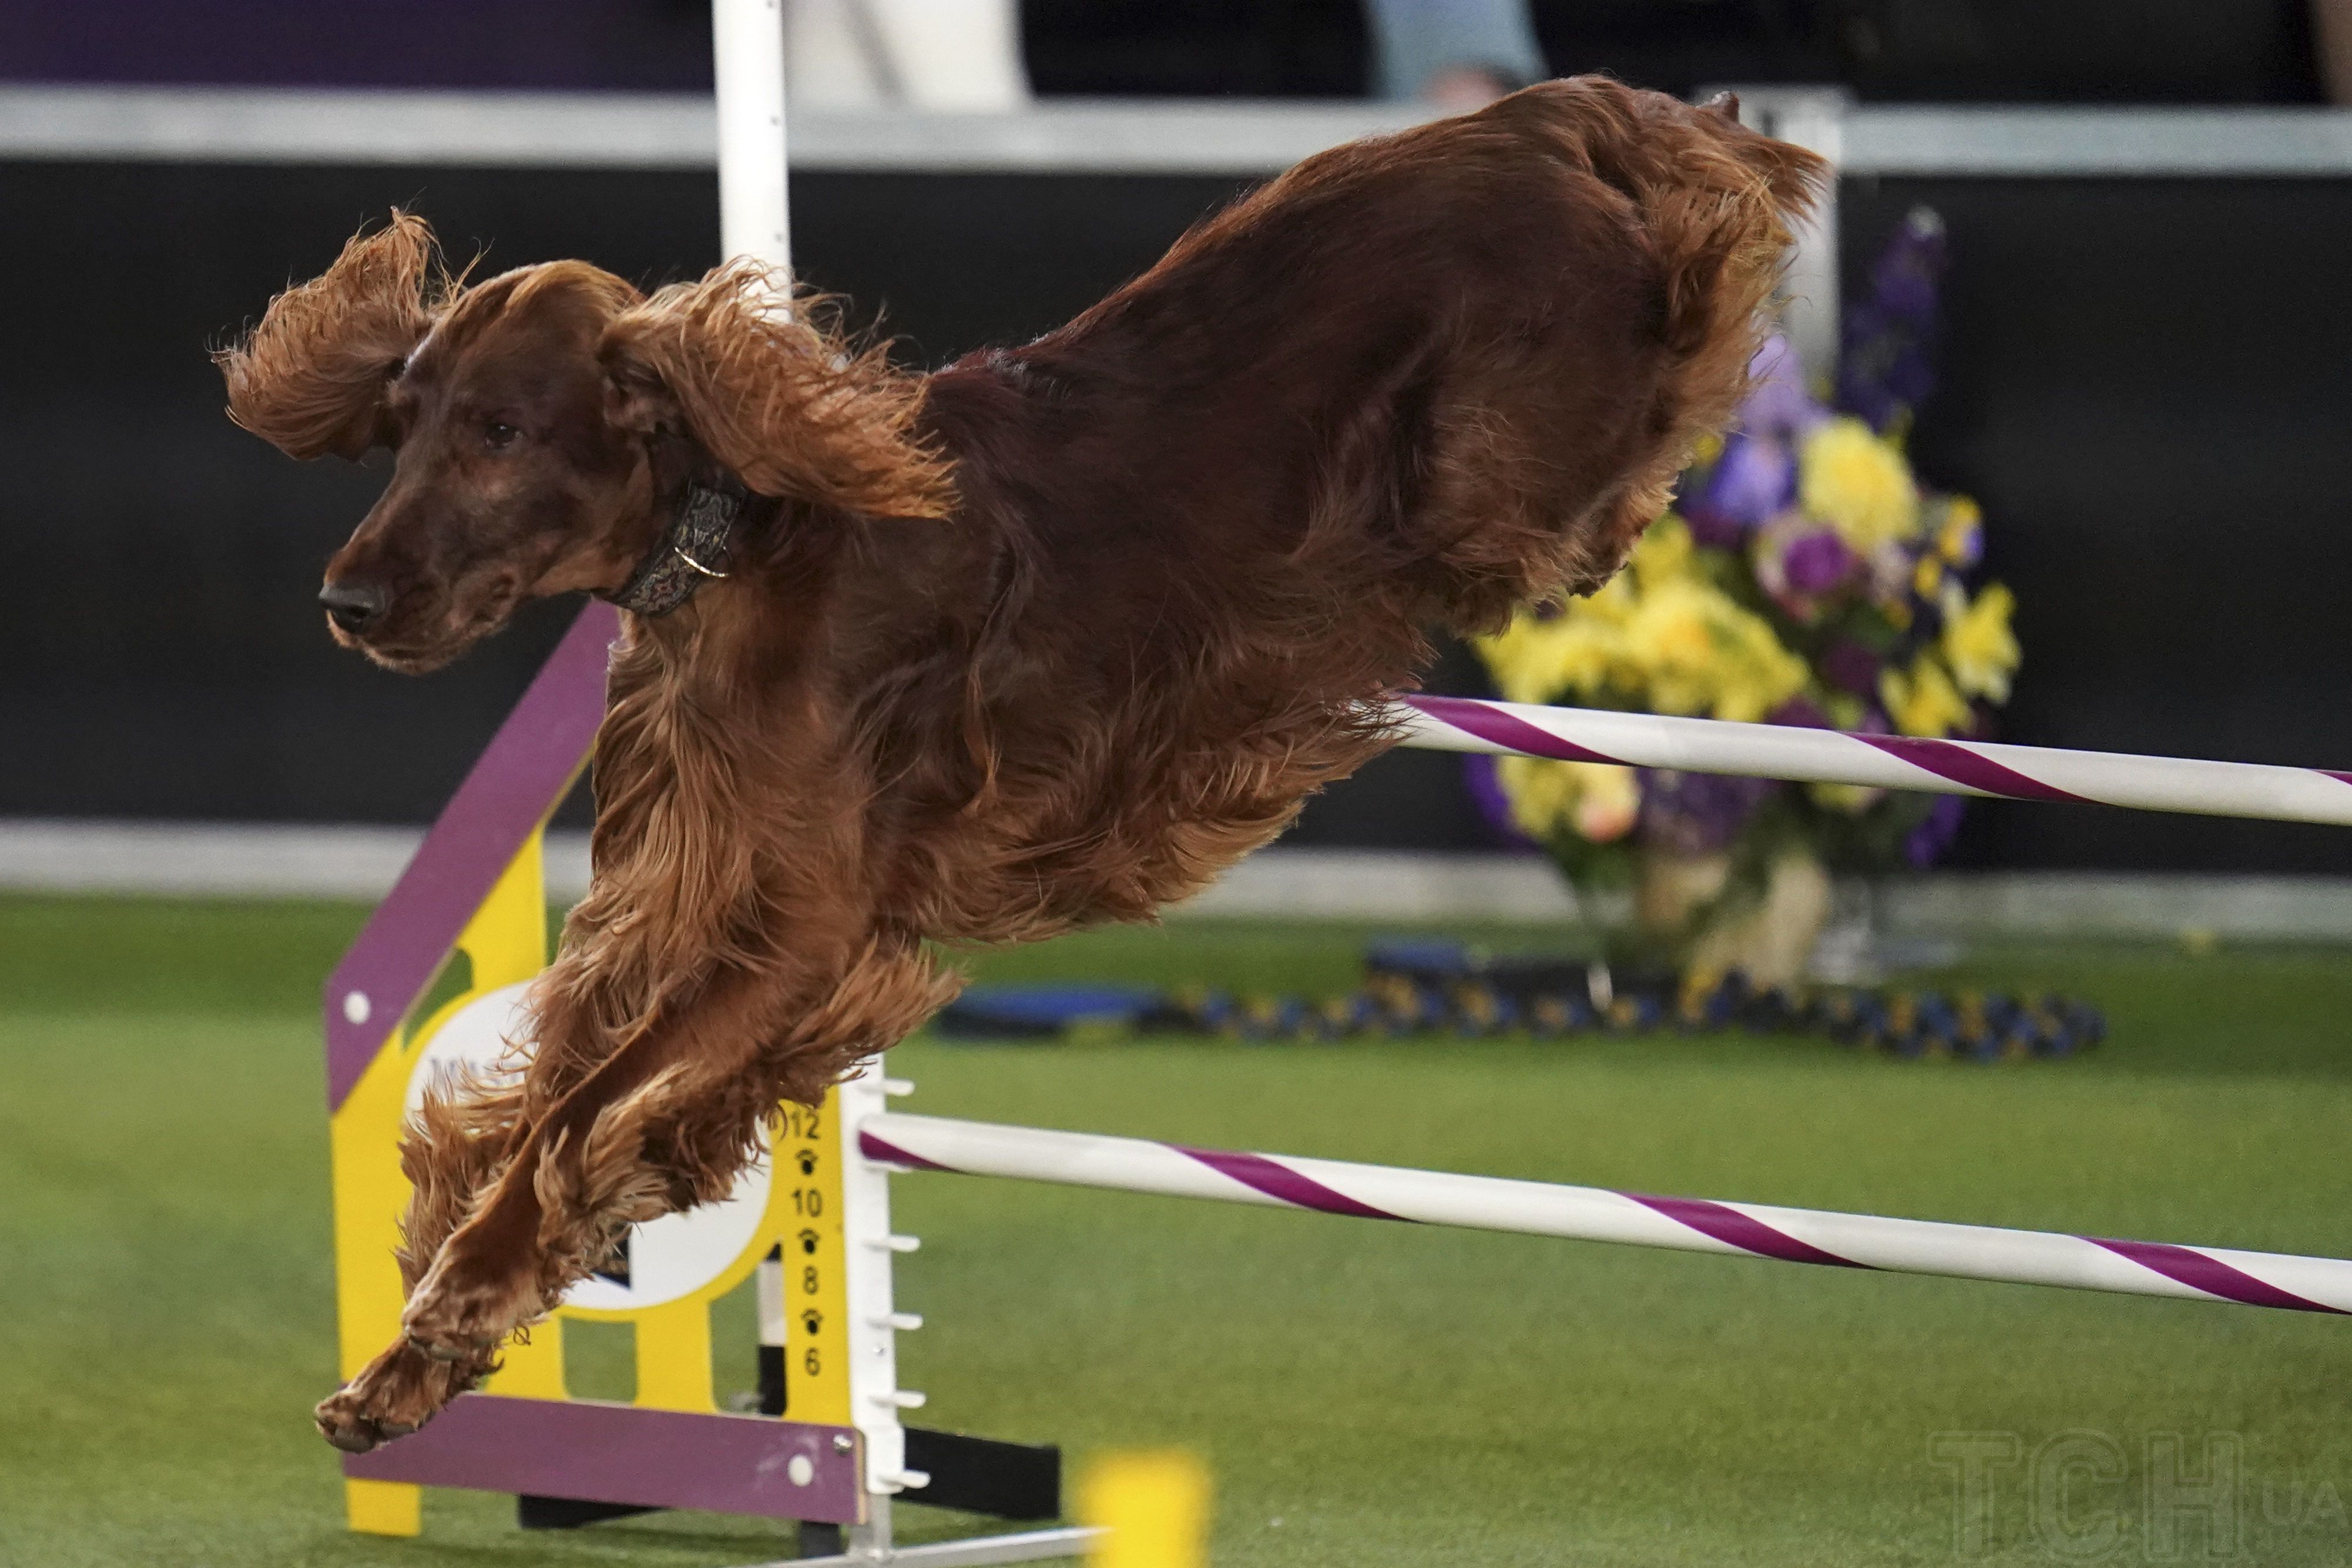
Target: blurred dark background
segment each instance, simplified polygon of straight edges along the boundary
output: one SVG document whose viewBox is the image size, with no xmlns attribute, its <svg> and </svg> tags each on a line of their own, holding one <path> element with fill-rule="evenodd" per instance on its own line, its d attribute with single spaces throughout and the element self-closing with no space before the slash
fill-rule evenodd
<svg viewBox="0 0 2352 1568">
<path fill-rule="evenodd" d="M 1675 93 L 1724 81 L 1846 83 L 1867 99 L 1930 101 L 2264 103 L 2324 101 L 2309 0 L 1532 0 L 1528 9 L 1544 56 L 1556 75 L 1599 70 Z M 711 81 L 708 4 L 695 0 L 89 0 L 71 5 L 12 5 L 0 45 L 0 78 L 193 83 L 708 90 Z M 1024 0 L 1019 12 L 1023 50 L 1034 90 L 1046 95 L 1223 95 L 1348 98 L 1366 91 L 1370 37 L 1361 0 Z"/>
<path fill-rule="evenodd" d="M 0 815 L 413 822 L 428 821 L 572 611 L 547 604 L 452 672 L 419 682 L 376 672 L 330 647 L 311 602 L 320 564 L 370 503 L 383 469 L 291 463 L 227 424 L 206 352 L 394 203 L 422 210 L 457 256 L 482 248 L 488 269 L 579 255 L 652 284 L 716 261 L 716 187 L 710 172 L 0 160 L 0 279 L 14 308 L 0 373 L 0 559 L 9 595 L 0 703 Z M 2340 605 L 2352 576 L 2352 320 L 2340 285 L 2352 244 L 2352 178 L 1847 178 L 1841 188 L 1843 268 L 1851 285 L 1911 205 L 1937 207 L 1952 237 L 1942 382 L 1914 437 L 1923 477 L 1983 501 L 1992 572 L 2016 587 L 2026 662 L 2003 739 L 2275 762 L 2352 764 L 2352 668 Z M 1534 7 L 1553 69 L 1604 68 L 1670 89 L 1725 79 L 1842 82 L 1868 99 L 2270 103 L 2317 98 L 2310 21 L 2294 5 L 1610 2 Z M 104 5 L 11 16 L 0 78 L 694 89 L 709 86 L 707 11 L 676 3 Z M 1209 176 L 803 172 L 793 178 L 793 227 L 801 270 L 879 315 L 914 363 L 1047 329 L 1137 270 L 1244 182 Z M 1038 92 L 1329 96 L 1364 91 L 1365 26 L 1353 5 L 1032 1 L 1022 11 L 1025 60 Z M 2318 829 L 1998 804 L 1975 809 L 1953 860 L 1962 866 L 2352 872 L 2352 837 Z M 1301 842 L 1473 849 L 1493 844 L 1448 755 L 1397 753 L 1315 804 L 1296 833 Z M 1433 674 L 1438 689 L 1477 691 L 1475 664 L 1454 649 Z"/>
</svg>

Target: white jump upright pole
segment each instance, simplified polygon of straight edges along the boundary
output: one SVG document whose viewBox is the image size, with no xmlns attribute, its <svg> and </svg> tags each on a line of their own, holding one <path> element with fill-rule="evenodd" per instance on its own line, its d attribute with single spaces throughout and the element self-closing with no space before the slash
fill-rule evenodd
<svg viewBox="0 0 2352 1568">
<path fill-rule="evenodd" d="M 781 0 L 714 0 L 713 26 L 721 241 L 722 258 L 750 256 L 782 269 L 791 263 L 784 86 L 783 21 Z"/>
</svg>

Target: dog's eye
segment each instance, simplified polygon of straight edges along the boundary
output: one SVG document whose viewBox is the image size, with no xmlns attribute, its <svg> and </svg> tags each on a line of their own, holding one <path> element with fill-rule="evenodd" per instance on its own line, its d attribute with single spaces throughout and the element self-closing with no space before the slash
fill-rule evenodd
<svg viewBox="0 0 2352 1568">
<path fill-rule="evenodd" d="M 493 421 L 486 425 L 483 437 L 485 444 L 492 450 L 502 450 L 511 445 L 521 434 L 518 427 L 504 423 Z"/>
</svg>

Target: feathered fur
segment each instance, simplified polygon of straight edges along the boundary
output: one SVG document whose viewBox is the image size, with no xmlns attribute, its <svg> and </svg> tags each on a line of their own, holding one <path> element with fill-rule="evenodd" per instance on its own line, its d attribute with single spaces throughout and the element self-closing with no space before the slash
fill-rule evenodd
<svg viewBox="0 0 2352 1568">
<path fill-rule="evenodd" d="M 726 1193 L 781 1096 L 813 1101 L 848 1067 L 916 1029 L 955 988 L 939 946 L 1033 940 L 1094 921 L 1148 919 L 1280 831 L 1307 796 L 1389 745 L 1378 704 L 1414 678 L 1431 626 L 1491 629 L 1523 604 L 1602 583 L 1664 503 L 1692 441 L 1734 406 L 1790 234 L 1822 176 L 1817 159 L 1741 129 L 1729 115 L 1587 78 L 1531 89 L 1475 114 L 1315 157 L 1184 236 L 1160 264 L 1057 332 L 918 377 L 846 342 L 822 304 L 748 267 L 645 298 L 606 273 L 565 262 L 438 294 L 414 219 L 355 245 L 325 278 L 284 296 L 227 366 L 237 418 L 301 455 L 380 430 L 401 448 L 393 485 L 330 569 L 330 581 L 382 589 L 383 614 L 337 635 L 404 669 L 445 662 L 536 592 L 615 589 L 655 545 L 688 486 L 735 476 L 756 494 L 730 576 L 670 617 L 628 619 L 595 751 L 594 879 L 536 992 L 536 1049 L 520 1085 L 429 1105 L 411 1135 L 407 1339 L 320 1409 L 322 1428 L 355 1448 L 415 1425 L 599 1258 L 626 1223 Z"/>
<path fill-rule="evenodd" d="M 415 214 L 394 210 L 387 228 L 352 239 L 325 275 L 278 296 L 258 328 L 236 346 L 215 356 L 228 387 L 230 415 L 236 423 L 300 459 L 329 454 L 355 458 L 384 438 L 379 421 L 383 393 L 457 286 L 444 272 L 429 226 Z"/>
</svg>

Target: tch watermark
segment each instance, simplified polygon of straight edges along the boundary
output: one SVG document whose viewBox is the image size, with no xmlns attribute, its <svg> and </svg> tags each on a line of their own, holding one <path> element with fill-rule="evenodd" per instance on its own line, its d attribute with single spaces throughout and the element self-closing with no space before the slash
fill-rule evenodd
<svg viewBox="0 0 2352 1568">
<path fill-rule="evenodd" d="M 2235 1432 L 2151 1433 L 2132 1442 L 2098 1430 L 2062 1432 L 2031 1444 L 2015 1432 L 1946 1431 L 1930 1436 L 1927 1460 L 1949 1479 L 1955 1556 L 1966 1560 L 2028 1547 L 2058 1563 L 2177 1563 L 2259 1561 L 2264 1545 L 2291 1531 L 2339 1542 L 2352 1554 L 2352 1520 L 2343 1489 L 2333 1479 L 2298 1476 L 2257 1476 L 2249 1467 L 2242 1437 Z"/>
</svg>

